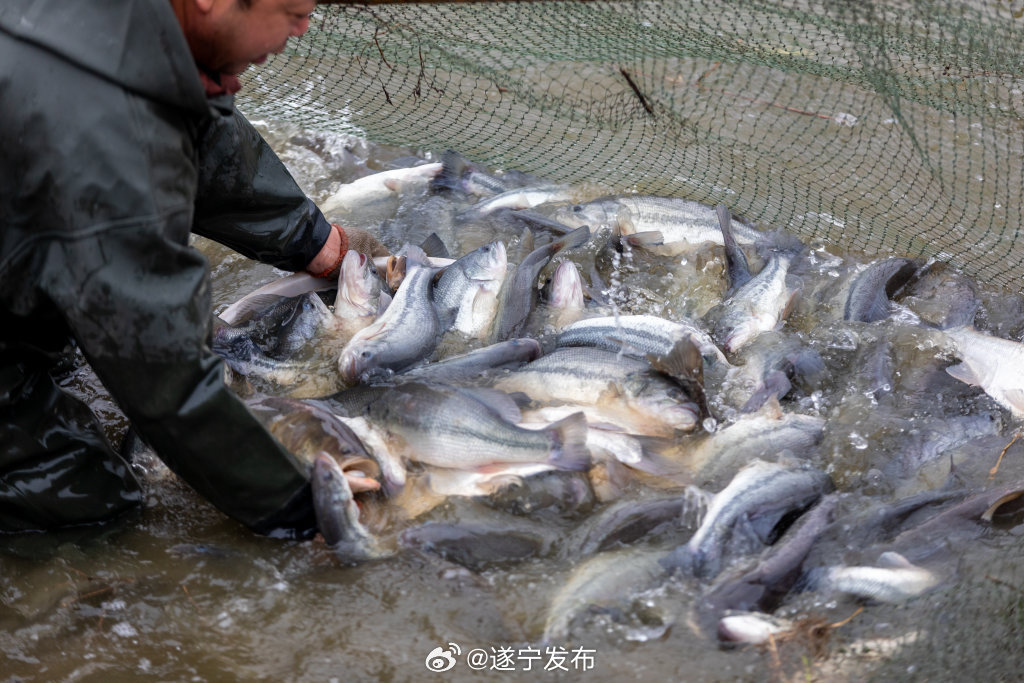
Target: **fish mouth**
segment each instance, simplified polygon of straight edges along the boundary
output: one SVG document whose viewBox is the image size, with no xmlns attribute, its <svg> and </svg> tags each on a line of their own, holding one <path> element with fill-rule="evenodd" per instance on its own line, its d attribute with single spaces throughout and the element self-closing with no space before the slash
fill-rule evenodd
<svg viewBox="0 0 1024 683">
<path fill-rule="evenodd" d="M 358 354 L 354 353 L 344 353 L 339 357 L 338 364 L 338 370 L 343 380 L 347 383 L 355 383 L 358 379 L 360 371 L 358 360 Z"/>
</svg>

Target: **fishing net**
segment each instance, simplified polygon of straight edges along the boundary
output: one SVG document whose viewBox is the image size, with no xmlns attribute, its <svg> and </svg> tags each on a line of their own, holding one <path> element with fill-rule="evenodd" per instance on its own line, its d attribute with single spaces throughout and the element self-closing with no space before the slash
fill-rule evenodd
<svg viewBox="0 0 1024 683">
<path fill-rule="evenodd" d="M 853 251 L 933 256 L 951 262 L 981 281 L 1021 291 L 1024 245 L 1020 245 L 1024 119 L 1024 4 L 1021 0 L 786 0 L 766 2 L 695 1 L 691 2 L 509 2 L 421 4 L 319 5 L 306 35 L 248 75 L 237 104 L 249 117 L 279 120 L 437 153 L 449 148 L 494 169 L 519 169 L 556 182 L 591 182 L 610 192 L 643 192 L 725 204 L 754 222 Z"/>
</svg>

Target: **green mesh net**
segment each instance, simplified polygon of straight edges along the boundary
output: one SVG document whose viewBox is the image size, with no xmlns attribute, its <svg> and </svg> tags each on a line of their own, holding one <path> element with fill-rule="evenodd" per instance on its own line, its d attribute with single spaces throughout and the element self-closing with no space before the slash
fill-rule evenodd
<svg viewBox="0 0 1024 683">
<path fill-rule="evenodd" d="M 1020 0 L 886 0 L 738 2 L 515 2 L 318 6 L 307 34 L 248 76 L 237 103 L 251 117 L 290 121 L 310 128 L 358 134 L 374 141 L 438 152 L 450 148 L 493 169 L 519 169 L 557 182 L 592 183 L 609 193 L 639 192 L 725 203 L 749 220 L 857 252 L 932 256 L 951 262 L 980 281 L 1021 291 L 1024 271 L 1021 200 L 1024 193 L 1024 2 Z"/>
</svg>

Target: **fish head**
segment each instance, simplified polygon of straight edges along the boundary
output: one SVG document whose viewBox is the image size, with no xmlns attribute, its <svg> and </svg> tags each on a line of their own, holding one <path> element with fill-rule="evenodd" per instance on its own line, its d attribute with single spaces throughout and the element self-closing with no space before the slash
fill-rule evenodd
<svg viewBox="0 0 1024 683">
<path fill-rule="evenodd" d="M 371 260 L 364 254 L 351 250 L 343 258 L 338 284 L 337 299 L 346 303 L 349 307 L 369 313 L 376 313 L 376 306 L 370 302 L 380 294 L 380 281 Z M 336 307 L 336 312 L 341 309 Z"/>
<path fill-rule="evenodd" d="M 478 248 L 472 255 L 474 257 L 467 259 L 464 268 L 465 276 L 474 281 L 499 281 L 503 279 L 506 273 L 508 264 L 506 247 L 502 241 L 497 240 Z"/>
<path fill-rule="evenodd" d="M 571 261 L 564 261 L 558 265 L 552 278 L 549 300 L 551 306 L 558 308 L 582 309 L 584 305 L 583 283 L 577 265 Z"/>
<path fill-rule="evenodd" d="M 343 380 L 349 384 L 358 384 L 365 375 L 379 367 L 379 362 L 376 344 L 364 342 L 350 342 L 345 348 L 338 359 L 338 370 Z"/>
<path fill-rule="evenodd" d="M 616 218 L 617 211 L 612 211 L 607 202 L 599 201 L 594 201 L 581 204 L 567 205 L 559 208 L 553 213 L 553 218 L 559 222 L 572 228 L 577 228 L 586 225 L 596 228 L 600 226 L 611 226 Z"/>
</svg>

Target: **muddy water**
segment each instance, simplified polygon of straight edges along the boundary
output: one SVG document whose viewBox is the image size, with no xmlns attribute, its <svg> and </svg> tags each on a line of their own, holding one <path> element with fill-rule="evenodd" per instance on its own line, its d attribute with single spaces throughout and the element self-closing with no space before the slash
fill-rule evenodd
<svg viewBox="0 0 1024 683">
<path fill-rule="evenodd" d="M 638 593 L 636 603 L 656 616 L 594 614 L 578 622 L 570 642 L 555 646 L 539 643 L 547 610 L 577 562 L 557 553 L 476 573 L 425 554 L 408 553 L 359 567 L 343 567 L 322 544 L 259 538 L 220 514 L 169 473 L 153 455 L 142 453 L 133 464 L 146 490 L 142 512 L 95 538 L 30 538 L 0 557 L 0 669 L 10 681 L 111 680 L 431 680 L 756 681 L 768 679 L 861 680 L 874 672 L 884 679 L 942 679 L 948 669 L 929 642 L 954 653 L 956 662 L 971 662 L 969 654 L 996 648 L 977 669 L 998 674 L 1016 670 L 1016 654 L 1001 647 L 999 621 L 1019 616 L 1021 533 L 1016 520 L 949 549 L 951 575 L 942 589 L 901 607 L 874 605 L 859 613 L 855 601 L 802 595 L 792 601 L 788 615 L 810 614 L 823 628 L 778 642 L 774 649 L 723 649 L 689 626 L 689 611 L 700 587 L 680 580 Z M 894 426 L 878 417 L 878 406 L 865 399 L 853 372 L 827 391 L 831 398 L 809 397 L 798 408 L 830 418 L 819 460 L 847 496 L 846 513 L 856 513 L 862 499 L 882 499 L 940 486 L 950 472 L 945 460 L 908 472 L 891 467 L 916 425 Z M 988 471 L 1014 434 L 1015 424 L 984 395 L 943 376 L 941 354 L 924 334 L 906 333 L 893 337 L 894 356 L 905 362 L 894 380 L 922 426 L 931 415 L 1000 413 L 999 429 L 946 456 L 969 487 L 986 486 Z M 720 293 L 721 255 L 709 249 L 674 264 L 639 259 L 604 271 L 621 310 L 673 316 L 702 314 Z M 264 124 L 264 130 L 310 196 L 322 199 L 337 183 L 380 168 L 414 150 L 377 148 L 355 139 Z M 816 343 L 832 370 L 859 363 L 855 348 L 872 334 L 835 323 L 807 302 L 793 314 L 788 326 Z M 281 273 L 200 239 L 196 244 L 209 258 L 215 287 L 215 311 Z M 85 367 L 65 380 L 65 386 L 89 398 L 115 444 L 128 425 Z M 871 256 L 830 253 L 813 249 L 807 279 L 815 301 L 826 305 L 828 285 L 853 260 L 869 260 Z M 1021 332 L 1020 300 L 995 291 L 985 297 L 989 325 L 1009 338 Z M 1007 449 L 996 482 L 1024 480 L 1024 447 L 1018 442 Z M 428 656 L 436 647 L 453 657 L 454 666 L 441 674 L 428 671 Z M 835 562 L 857 554 L 841 540 L 822 550 Z M 571 535 L 577 527 L 571 522 L 550 520 L 553 535 Z M 488 239 L 489 235 L 461 235 L 463 252 Z M 409 230 L 426 232 L 430 221 L 423 221 Z M 920 377 L 943 377 L 937 388 Z M 958 640 L 934 634 L 960 632 Z"/>
</svg>

